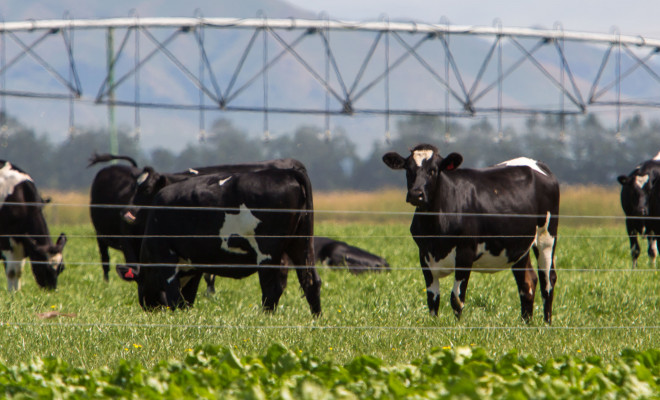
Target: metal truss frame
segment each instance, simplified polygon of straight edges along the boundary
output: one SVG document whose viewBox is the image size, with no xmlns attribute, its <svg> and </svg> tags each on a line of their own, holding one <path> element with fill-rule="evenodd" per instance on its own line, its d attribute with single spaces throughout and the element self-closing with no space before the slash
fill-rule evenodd
<svg viewBox="0 0 660 400">
<path fill-rule="evenodd" d="M 645 71 L 651 82 L 660 83 L 660 72 L 654 63 L 660 48 L 660 40 L 631 36 L 550 30 L 491 27 L 479 27 L 382 21 L 372 22 L 350 22 L 327 20 L 202 18 L 143 18 L 131 17 L 93 20 L 49 20 L 0 23 L 0 95 L 4 106 L 5 97 L 65 99 L 72 101 L 92 101 L 98 104 L 169 109 L 245 111 L 249 112 L 336 115 L 378 114 L 385 115 L 428 115 L 466 117 L 486 113 L 582 114 L 592 106 L 639 107 L 660 107 L 660 102 L 653 99 L 622 97 L 621 82 L 637 71 Z M 326 107 L 275 106 L 269 104 L 269 79 L 273 79 L 273 69 L 286 56 L 293 60 L 321 87 Z M 166 103 L 140 95 L 140 72 L 157 56 L 167 58 L 199 91 L 198 103 Z M 107 70 L 100 71 L 96 88 L 81 85 L 73 35 L 88 30 L 123 31 L 123 37 L 116 48 L 109 49 L 112 56 Z M 426 110 L 410 107 L 390 107 L 390 86 L 393 73 L 404 74 L 411 63 L 423 70 L 446 92 L 445 104 Z M 523 65 L 532 66 L 558 91 L 561 105 L 546 108 L 505 105 L 502 100 L 506 94 L 503 82 Z M 25 58 L 30 58 L 61 85 L 63 92 L 56 93 L 6 88 L 6 76 Z M 371 32 L 373 37 L 367 53 L 353 56 L 360 59 L 358 71 L 350 80 L 340 67 L 340 60 L 329 33 L 338 32 Z M 567 42 L 595 44 L 605 48 L 602 60 L 588 90 L 581 88 L 576 79 L 573 64 L 563 49 Z M 209 45 L 215 32 L 247 29 L 250 38 L 230 70 L 218 71 L 209 55 Z M 490 43 L 479 65 L 470 67 L 478 72 L 469 83 L 449 41 L 457 36 L 477 36 Z M 174 39 L 193 34 L 198 58 L 198 71 L 169 48 Z M 325 59 L 322 67 L 298 48 L 311 37 L 317 37 L 324 48 L 319 52 Z M 50 50 L 47 41 L 62 41 L 67 62 L 63 71 L 61 59 L 57 63 L 49 61 L 44 52 Z M 420 50 L 427 43 L 438 43 L 445 61 L 439 65 L 427 59 Z M 133 67 L 115 79 L 114 67 L 127 53 L 132 38 Z M 243 94 L 256 88 L 263 92 L 261 103 L 247 105 L 238 101 Z M 382 106 L 361 106 L 360 99 L 383 89 L 378 95 L 384 98 Z M 504 43 L 519 51 L 518 58 L 503 65 L 502 47 Z M 260 50 L 262 64 L 256 71 L 246 72 L 246 60 Z M 133 83 L 134 99 L 116 99 L 113 92 Z M 556 52 L 556 63 L 552 65 L 536 56 L 540 50 L 549 48 Z M 8 42 L 21 49 L 8 60 L 5 53 Z M 486 69 L 497 69 L 496 79 L 486 79 Z M 149 43 L 150 50 L 141 54 L 140 40 Z M 375 60 L 376 48 L 385 53 L 385 60 Z M 366 71 L 377 64 L 380 72 L 367 76 Z M 391 43 L 397 44 L 399 52 L 395 55 L 390 51 Z M 605 74 L 606 66 L 615 68 L 615 74 Z M 625 67 L 621 64 L 624 57 L 628 60 Z M 492 97 L 490 103 L 483 100 L 488 96 Z M 85 94 L 96 92 L 93 98 Z"/>
</svg>

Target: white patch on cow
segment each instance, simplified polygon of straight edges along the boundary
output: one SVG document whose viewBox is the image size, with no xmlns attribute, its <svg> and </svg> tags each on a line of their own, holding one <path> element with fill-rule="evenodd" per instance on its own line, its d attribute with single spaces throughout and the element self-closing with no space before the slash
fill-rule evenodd
<svg viewBox="0 0 660 400">
<path fill-rule="evenodd" d="M 49 265 L 54 268 L 55 268 L 62 263 L 63 257 L 62 253 L 57 253 L 55 254 L 50 256 L 49 259 Z"/>
<path fill-rule="evenodd" d="M 194 169 L 190 168 L 188 169 L 188 173 L 189 173 L 193 175 L 198 175 L 199 173 L 200 172 Z"/>
<path fill-rule="evenodd" d="M 14 169 L 13 168 L 10 162 L 6 162 L 2 168 L 0 168 L 0 206 L 1 208 L 5 199 L 14 192 L 15 187 L 19 184 L 24 181 L 32 181 L 30 176 Z"/>
<path fill-rule="evenodd" d="M 521 157 L 506 161 L 505 161 L 496 165 L 501 166 L 527 166 L 540 173 L 547 176 L 547 175 L 539 166 L 537 161 L 529 158 L 524 157 Z"/>
<path fill-rule="evenodd" d="M 170 278 L 167 279 L 168 284 L 171 284 L 172 282 L 177 276 L 179 272 L 186 271 L 193 269 L 191 260 L 187 259 L 179 258 L 175 271 Z M 191 277 L 185 277 L 180 280 L 180 287 L 183 288 L 187 284 Z M 171 248 L 170 250 L 170 254 L 175 254 Z"/>
<path fill-rule="evenodd" d="M 143 172 L 143 173 L 139 175 L 137 179 L 137 183 L 138 185 L 142 185 L 148 178 L 149 176 L 149 172 Z"/>
<path fill-rule="evenodd" d="M 506 254 L 506 250 L 502 249 L 500 253 L 495 255 L 486 250 L 485 243 L 479 243 L 477 247 L 476 259 L 472 267 L 474 271 L 479 272 L 495 273 L 512 266 L 517 260 L 510 262 Z M 530 242 L 530 250 L 532 244 Z M 527 253 L 523 253 L 524 256 Z"/>
<path fill-rule="evenodd" d="M 433 255 L 429 253 L 426 257 L 425 261 L 433 277 L 431 285 L 427 287 L 427 291 L 433 294 L 434 302 L 439 296 L 439 279 L 443 278 L 454 272 L 455 259 L 456 255 L 456 248 L 453 248 L 449 254 L 443 259 L 436 260 Z"/>
<path fill-rule="evenodd" d="M 421 167 L 423 162 L 433 157 L 433 150 L 415 150 L 412 155 L 415 162 L 418 167 Z"/>
<path fill-rule="evenodd" d="M 231 236 L 237 236 L 245 238 L 256 253 L 257 259 L 257 264 L 261 264 L 265 260 L 271 257 L 260 252 L 255 236 L 256 227 L 262 222 L 253 215 L 251 211 L 242 203 L 239 208 L 239 214 L 234 214 L 226 213 L 224 223 L 220 230 L 219 235 L 222 241 L 221 249 L 236 254 L 248 254 L 245 250 L 239 247 L 229 247 L 228 242 Z"/>
<path fill-rule="evenodd" d="M 232 176 L 230 176 L 226 178 L 219 181 L 219 185 L 222 186 L 232 178 Z"/>
<path fill-rule="evenodd" d="M 635 179 L 635 185 L 638 189 L 642 189 L 649 181 L 649 176 L 647 173 L 646 175 L 636 176 Z"/>
<path fill-rule="evenodd" d="M 23 245 L 10 238 L 10 243 L 12 250 L 2 252 L 5 259 L 5 268 L 8 284 L 8 289 L 10 292 L 20 290 L 21 284 L 21 278 L 23 267 L 26 261 L 26 257 Z"/>
<path fill-rule="evenodd" d="M 655 161 L 660 161 L 660 153 L 659 151 L 653 159 Z"/>
<path fill-rule="evenodd" d="M 546 217 L 546 221 L 544 225 L 537 228 L 536 239 L 535 239 L 539 254 L 538 258 L 539 270 L 545 274 L 546 282 L 545 290 L 548 292 L 552 289 L 552 284 L 550 277 L 551 268 L 553 261 L 553 250 L 556 239 L 548 232 L 548 228 L 551 216 L 550 212 L 547 212 Z"/>
</svg>

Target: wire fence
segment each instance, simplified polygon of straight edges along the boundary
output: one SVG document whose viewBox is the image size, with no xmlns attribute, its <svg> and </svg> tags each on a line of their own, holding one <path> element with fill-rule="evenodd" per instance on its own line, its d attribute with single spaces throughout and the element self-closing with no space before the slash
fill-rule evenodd
<svg viewBox="0 0 660 400">
<path fill-rule="evenodd" d="M 247 330 L 261 329 L 272 330 L 308 330 L 313 331 L 336 330 L 357 331 L 380 330 L 421 331 L 518 331 L 527 332 L 550 331 L 621 331 L 658 332 L 660 326 L 655 324 L 620 326 L 597 325 L 591 326 L 412 326 L 318 325 L 276 325 L 222 324 L 164 324 L 142 323 L 90 323 L 47 321 L 8 322 L 0 320 L 0 327 L 37 327 L 48 326 L 83 329 L 88 328 L 184 329 Z M 563 241 L 586 240 L 619 240 L 627 242 L 628 236 L 623 225 L 626 218 L 650 220 L 658 219 L 659 217 L 607 215 L 560 215 L 558 217 L 560 221 L 568 219 L 579 220 L 606 220 L 621 223 L 621 234 L 583 234 L 576 232 L 557 235 L 559 252 Z M 588 267 L 566 267 L 559 265 L 556 270 L 560 273 L 601 273 L 605 272 L 626 273 L 650 273 L 657 274 L 660 270 L 656 268 L 631 268 L 629 258 L 623 258 L 619 261 L 627 265 L 613 265 Z M 183 238 L 218 239 L 220 235 L 186 234 L 175 235 L 111 234 L 76 233 L 68 235 L 69 239 L 94 240 L 98 238 L 115 239 L 142 239 L 154 237 L 173 239 Z M 412 211 L 317 210 L 313 210 L 314 215 L 368 215 L 403 216 L 412 219 L 414 215 L 440 215 L 436 213 L 416 213 Z M 234 265 L 219 263 L 217 264 L 193 264 L 201 270 L 227 268 L 284 268 L 292 270 L 310 268 L 305 265 L 260 265 L 254 264 Z M 547 215 L 516 214 L 450 213 L 440 213 L 444 216 L 479 218 L 513 218 L 514 222 L 520 218 L 547 218 Z M 530 235 L 430 235 L 417 237 L 443 239 L 473 238 L 486 239 L 534 239 L 535 234 Z M 364 241 L 369 239 L 398 241 L 412 238 L 411 234 L 382 234 L 365 236 L 361 235 L 342 234 L 338 239 L 358 239 Z M 239 208 L 217 207 L 166 207 L 142 206 L 141 209 L 171 209 L 179 211 L 201 211 L 235 213 L 239 212 Z M 98 208 L 124 210 L 126 205 L 100 204 L 49 203 L 51 207 Z M 97 266 L 101 263 L 97 260 L 88 261 L 66 261 L 67 266 L 87 267 Z M 251 210 L 252 212 L 275 213 L 290 212 L 299 214 L 302 210 L 262 208 Z M 422 268 L 418 265 L 398 265 L 391 268 L 390 273 L 397 271 L 418 271 Z M 511 270 L 510 266 L 500 268 L 471 268 L 472 271 L 496 272 L 498 271 Z M 245 235 L 244 238 L 263 238 L 276 239 L 283 236 L 257 235 Z M 316 264 L 315 268 L 332 270 L 349 268 Z M 0 234 L 0 238 L 11 237 L 35 237 L 40 235 L 14 235 Z M 160 263 L 158 267 L 177 267 L 182 265 L 175 263 Z M 373 268 L 362 266 L 349 266 L 354 270 L 373 270 Z M 155 265 L 140 263 L 140 268 L 154 267 Z M 413 241 L 400 246 L 414 246 Z M 29 205 L 43 206 L 43 203 L 30 203 Z M 18 205 L 4 202 L 3 206 Z M 286 235 L 287 238 L 305 236 Z M 458 271 L 463 268 L 451 268 Z"/>
</svg>

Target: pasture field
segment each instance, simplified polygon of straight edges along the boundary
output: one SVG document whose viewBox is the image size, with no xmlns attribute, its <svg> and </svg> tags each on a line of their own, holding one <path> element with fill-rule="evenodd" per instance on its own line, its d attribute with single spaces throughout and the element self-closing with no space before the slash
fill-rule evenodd
<svg viewBox="0 0 660 400">
<path fill-rule="evenodd" d="M 626 349 L 641 351 L 660 348 L 660 268 L 648 267 L 645 253 L 640 259 L 638 270 L 631 270 L 627 239 L 618 203 L 603 210 L 603 198 L 618 199 L 618 192 L 607 188 L 592 202 L 589 189 L 580 196 L 563 195 L 562 214 L 616 217 L 561 220 L 557 256 L 558 274 L 552 327 L 543 323 L 540 293 L 536 296 L 534 318 L 530 324 L 522 323 L 516 285 L 510 271 L 493 274 L 472 273 L 462 320 L 456 321 L 448 301 L 453 278 L 442 280 L 439 317 L 428 316 L 425 288 L 416 248 L 408 230 L 410 215 L 396 215 L 390 219 L 379 216 L 372 220 L 361 214 L 318 214 L 315 234 L 343 240 L 387 258 L 392 267 L 390 272 L 353 276 L 346 271 L 321 267 L 323 316 L 313 319 L 293 273 L 275 314 L 266 316 L 261 310 L 257 275 L 241 280 L 217 278 L 215 296 L 206 296 L 203 282 L 194 308 L 184 311 L 143 312 L 138 304 L 136 286 L 122 281 L 112 272 L 109 283 L 104 283 L 93 229 L 89 223 L 62 224 L 62 211 L 48 210 L 50 219 L 55 219 L 50 235 L 65 231 L 70 238 L 65 250 L 66 267 L 55 293 L 38 290 L 28 265 L 24 270 L 22 290 L 14 294 L 7 293 L 5 275 L 0 276 L 0 363 L 11 366 L 29 362 L 36 357 L 56 357 L 73 366 L 86 369 L 116 368 L 127 363 L 152 368 L 164 360 L 185 360 L 208 345 L 229 349 L 238 357 L 267 354 L 279 343 L 298 356 L 341 364 L 371 356 L 388 364 L 407 364 L 443 349 L 466 349 L 497 359 L 515 352 L 543 361 L 568 356 L 588 361 L 597 358 L 614 363 Z M 367 204 L 363 210 L 380 211 L 387 207 L 370 193 L 358 200 L 316 194 L 314 203 L 317 210 L 357 210 L 357 204 Z M 402 191 L 392 191 L 399 211 L 406 212 Z M 66 314 L 42 320 L 40 314 L 51 312 Z M 113 264 L 124 260 L 117 251 L 111 253 Z M 52 194 L 54 205 L 60 200 Z M 79 217 L 67 216 L 69 222 Z"/>
</svg>

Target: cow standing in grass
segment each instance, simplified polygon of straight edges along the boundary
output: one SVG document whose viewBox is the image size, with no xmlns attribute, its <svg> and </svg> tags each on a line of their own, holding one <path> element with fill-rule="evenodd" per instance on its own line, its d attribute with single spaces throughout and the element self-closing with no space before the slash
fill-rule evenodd
<svg viewBox="0 0 660 400">
<path fill-rule="evenodd" d="M 105 167 L 97 173 L 92 183 L 90 193 L 90 212 L 91 220 L 96 232 L 98 246 L 102 264 L 104 281 L 109 281 L 109 248 L 113 248 L 121 251 L 125 254 L 131 251 L 126 245 L 124 235 L 130 234 L 121 217 L 122 207 L 128 205 L 135 190 L 135 177 L 141 170 L 134 159 L 126 156 L 119 156 L 108 154 L 94 154 L 90 159 L 88 167 L 104 162 L 119 160 L 129 161 L 130 165 L 116 164 Z"/>
<path fill-rule="evenodd" d="M 650 196 L 660 176 L 660 152 L 655 157 L 640 164 L 628 175 L 620 175 L 617 180 L 621 185 L 621 204 L 626 217 L 626 227 L 630 243 L 630 248 L 632 260 L 632 268 L 636 268 L 641 249 L 638 240 L 638 235 L 646 236 L 648 244 L 649 265 L 655 266 L 658 251 L 657 246 L 657 236 L 660 232 L 649 217 L 654 215 L 650 213 Z"/>
<path fill-rule="evenodd" d="M 59 274 L 64 270 L 64 266 L 62 252 L 67 240 L 66 235 L 62 233 L 55 244 L 52 243 L 48 227 L 42 212 L 44 201 L 41 197 L 31 177 L 19 168 L 4 160 L 0 160 L 0 251 L 4 261 L 9 291 L 20 290 L 21 284 L 20 280 L 26 259 L 30 259 L 33 274 L 38 285 L 43 288 L 50 289 L 56 289 Z"/>
<path fill-rule="evenodd" d="M 554 292 L 557 277 L 554 258 L 557 235 L 559 204 L 559 183 L 544 163 L 525 158 L 514 159 L 486 169 L 458 169 L 463 160 L 461 155 L 453 152 L 443 159 L 436 147 L 422 143 L 413 148 L 408 158 L 391 151 L 383 156 L 384 163 L 394 170 L 406 170 L 407 186 L 407 201 L 416 207 L 410 230 L 419 250 L 419 256 L 427 288 L 427 301 L 431 315 L 437 315 L 439 307 L 439 279 L 454 272 L 455 280 L 450 296 L 450 303 L 457 318 L 461 316 L 465 303 L 468 280 L 472 271 L 493 272 L 511 268 L 517 284 L 521 303 L 522 320 L 529 321 L 533 313 L 533 305 L 538 277 L 531 265 L 530 250 L 534 251 L 537 259 L 545 322 L 551 323 Z"/>
<path fill-rule="evenodd" d="M 117 267 L 123 279 L 137 281 L 139 304 L 147 310 L 161 306 L 173 308 L 191 306 L 194 302 L 202 272 L 239 279 L 258 273 L 262 294 L 262 306 L 267 311 L 274 311 L 287 282 L 288 267 L 283 266 L 285 255 L 293 264 L 313 315 L 321 314 L 320 279 L 314 266 L 313 237 L 313 202 L 310 182 L 306 174 L 293 169 L 265 169 L 267 170 L 201 175 L 167 185 L 158 191 L 147 214 L 145 233 L 141 248 L 139 267 Z"/>
</svg>

